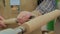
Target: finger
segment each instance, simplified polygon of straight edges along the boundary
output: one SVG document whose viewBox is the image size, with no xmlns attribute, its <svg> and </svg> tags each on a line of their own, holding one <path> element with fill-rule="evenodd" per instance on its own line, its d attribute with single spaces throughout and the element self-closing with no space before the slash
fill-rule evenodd
<svg viewBox="0 0 60 34">
<path fill-rule="evenodd" d="M 19 23 L 18 23 L 19 26 L 23 24 Z"/>
<path fill-rule="evenodd" d="M 29 18 L 25 17 L 22 19 L 24 22 L 28 21 Z"/>
<path fill-rule="evenodd" d="M 1 28 L 2 28 L 1 24 L 0 27 Z"/>
<path fill-rule="evenodd" d="M 17 19 L 18 23 L 22 24 L 23 23 L 23 19 Z"/>
<path fill-rule="evenodd" d="M 21 13 L 17 16 L 17 18 L 21 18 L 25 15 L 22 13 Z"/>
<path fill-rule="evenodd" d="M 0 20 L 0 24 L 2 27 L 6 27 L 6 25 L 1 21 Z"/>
<path fill-rule="evenodd" d="M 0 20 L 4 20 L 5 19 L 1 16 L 0 15 Z"/>
</svg>

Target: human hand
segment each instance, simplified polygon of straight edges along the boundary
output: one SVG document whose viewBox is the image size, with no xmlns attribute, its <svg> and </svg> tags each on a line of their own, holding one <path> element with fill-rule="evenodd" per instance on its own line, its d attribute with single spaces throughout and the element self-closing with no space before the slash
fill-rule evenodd
<svg viewBox="0 0 60 34">
<path fill-rule="evenodd" d="M 19 25 L 24 23 L 29 20 L 31 19 L 29 19 L 32 15 L 32 13 L 27 11 L 24 11 L 22 12 L 18 15 L 17 20 L 19 23 L 18 22 Z"/>
<path fill-rule="evenodd" d="M 0 18 L 0 28 L 6 27 L 6 26 L 3 21 L 4 19 L 1 15 Z"/>
</svg>

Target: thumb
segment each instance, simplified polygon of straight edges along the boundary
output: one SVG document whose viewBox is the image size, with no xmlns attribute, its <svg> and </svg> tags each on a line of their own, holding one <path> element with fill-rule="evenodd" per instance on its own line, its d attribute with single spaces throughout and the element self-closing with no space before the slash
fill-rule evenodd
<svg viewBox="0 0 60 34">
<path fill-rule="evenodd" d="M 5 19 L 1 16 L 0 15 L 0 20 L 4 20 Z"/>
<path fill-rule="evenodd" d="M 5 27 L 6 27 L 6 26 L 3 21 L 0 21 L 0 26 Z"/>
</svg>

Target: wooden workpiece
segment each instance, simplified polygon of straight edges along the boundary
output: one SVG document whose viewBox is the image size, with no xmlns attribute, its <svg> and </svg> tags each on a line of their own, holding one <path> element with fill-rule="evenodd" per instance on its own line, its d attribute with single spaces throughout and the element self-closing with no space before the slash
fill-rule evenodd
<svg viewBox="0 0 60 34">
<path fill-rule="evenodd" d="M 60 10 L 57 10 L 53 11 L 49 13 L 45 14 L 35 18 L 36 19 L 32 19 L 32 20 L 27 22 L 22 25 L 22 27 L 25 27 L 26 29 L 26 30 L 25 34 L 29 33 L 33 31 L 42 26 L 46 24 L 51 20 L 58 17 L 59 15 L 60 17 Z"/>
</svg>

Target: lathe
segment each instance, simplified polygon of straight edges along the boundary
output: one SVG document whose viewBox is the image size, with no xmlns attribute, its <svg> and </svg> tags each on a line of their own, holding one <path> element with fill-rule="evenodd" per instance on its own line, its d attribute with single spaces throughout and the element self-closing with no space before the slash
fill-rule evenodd
<svg viewBox="0 0 60 34">
<path fill-rule="evenodd" d="M 15 29 L 12 29 L 13 28 L 5 29 L 5 30 L 0 31 L 0 34 L 28 34 L 34 31 L 42 26 L 48 23 L 50 21 L 53 19 L 57 18 L 58 16 L 60 16 L 60 10 L 56 10 L 46 14 L 39 16 L 21 25 L 22 26 L 16 27 Z M 16 18 L 13 19 L 13 20 L 10 19 L 10 20 L 6 20 L 4 21 L 6 24 L 10 24 L 9 21 L 12 23 L 13 22 L 13 23 L 16 23 Z M 11 20 L 11 21 L 10 20 Z"/>
</svg>

